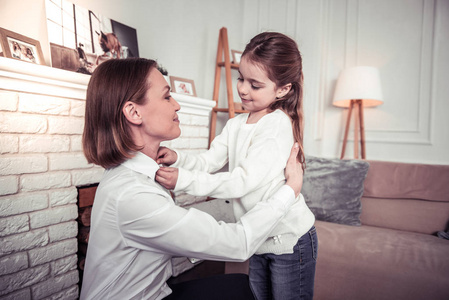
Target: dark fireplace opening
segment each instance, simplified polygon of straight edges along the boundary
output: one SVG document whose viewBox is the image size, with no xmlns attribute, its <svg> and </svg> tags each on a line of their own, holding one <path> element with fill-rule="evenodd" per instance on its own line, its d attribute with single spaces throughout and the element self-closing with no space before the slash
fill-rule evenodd
<svg viewBox="0 0 449 300">
<path fill-rule="evenodd" d="M 77 253 L 78 259 L 78 270 L 80 279 L 78 284 L 79 286 L 79 291 L 81 291 L 82 282 L 83 278 L 84 267 L 87 251 L 88 246 L 90 229 L 91 213 L 95 195 L 98 183 L 84 186 L 77 186 L 77 190 L 78 194 L 77 198 L 78 214 L 77 223 L 78 221 L 78 233 L 77 237 L 78 243 L 78 249 Z"/>
</svg>

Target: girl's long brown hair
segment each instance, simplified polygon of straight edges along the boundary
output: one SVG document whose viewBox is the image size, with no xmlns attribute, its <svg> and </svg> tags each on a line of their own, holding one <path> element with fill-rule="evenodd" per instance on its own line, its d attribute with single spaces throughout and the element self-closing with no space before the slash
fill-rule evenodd
<svg viewBox="0 0 449 300">
<path fill-rule="evenodd" d="M 300 52 L 295 41 L 286 35 L 276 32 L 263 32 L 252 38 L 241 55 L 250 61 L 257 64 L 266 71 L 269 79 L 275 83 L 278 88 L 291 83 L 291 90 L 283 97 L 272 103 L 268 108 L 273 111 L 279 108 L 289 115 L 292 121 L 293 133 L 295 141 L 299 144 L 300 150 L 298 154 L 298 159 L 302 166 L 303 170 L 305 169 L 305 158 L 303 142 L 304 123 L 303 104 L 303 93 L 304 79 L 302 69 L 302 60 Z"/>
</svg>

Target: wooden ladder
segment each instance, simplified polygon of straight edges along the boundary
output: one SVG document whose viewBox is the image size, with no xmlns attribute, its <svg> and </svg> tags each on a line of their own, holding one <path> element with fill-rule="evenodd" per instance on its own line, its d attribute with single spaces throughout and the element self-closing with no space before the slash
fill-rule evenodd
<svg viewBox="0 0 449 300">
<path fill-rule="evenodd" d="M 235 103 L 233 99 L 232 78 L 231 69 L 235 69 L 238 70 L 240 64 L 231 63 L 230 58 L 230 54 L 227 31 L 227 28 L 223 27 L 219 30 L 219 35 L 217 51 L 215 75 L 213 98 L 217 105 L 212 109 L 209 140 L 209 147 L 216 134 L 217 112 L 228 112 L 229 118 L 233 118 L 236 113 L 242 113 L 247 112 L 241 108 L 241 103 Z M 227 108 L 218 108 L 219 91 L 221 79 L 221 70 L 224 66 L 225 70 L 228 106 Z"/>
</svg>

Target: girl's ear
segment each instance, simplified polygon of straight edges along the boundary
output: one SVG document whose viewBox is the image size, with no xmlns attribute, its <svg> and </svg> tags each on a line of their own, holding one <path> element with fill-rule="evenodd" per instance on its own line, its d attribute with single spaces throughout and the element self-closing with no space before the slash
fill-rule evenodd
<svg viewBox="0 0 449 300">
<path fill-rule="evenodd" d="M 130 101 L 126 102 L 122 110 L 123 113 L 126 119 L 131 123 L 135 125 L 139 125 L 142 123 L 142 119 L 141 116 L 138 111 L 135 103 Z"/>
<path fill-rule="evenodd" d="M 289 83 L 285 85 L 279 88 L 278 87 L 277 94 L 277 98 L 280 99 L 284 97 L 290 90 L 292 86 L 292 85 L 293 84 Z"/>
</svg>

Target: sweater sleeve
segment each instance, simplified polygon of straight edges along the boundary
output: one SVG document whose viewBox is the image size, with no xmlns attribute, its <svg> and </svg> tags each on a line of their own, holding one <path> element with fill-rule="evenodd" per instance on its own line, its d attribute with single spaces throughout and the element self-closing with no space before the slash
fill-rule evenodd
<svg viewBox="0 0 449 300">
<path fill-rule="evenodd" d="M 209 196 L 217 198 L 239 198 L 248 194 L 262 186 L 271 182 L 278 174 L 283 173 L 293 142 L 292 130 L 290 121 L 283 118 L 268 118 L 259 124 L 251 140 L 245 159 L 240 162 L 232 171 L 213 174 L 196 170 L 188 170 L 180 168 L 175 191 L 183 191 L 195 196 Z"/>
<path fill-rule="evenodd" d="M 228 143 L 229 127 L 231 127 L 233 122 L 228 122 L 222 131 L 220 135 L 216 136 L 212 142 L 210 148 L 206 151 L 202 153 L 198 154 L 191 154 L 180 151 L 175 150 L 178 157 L 177 161 L 170 166 L 177 168 L 182 168 L 186 170 L 197 170 L 209 173 L 215 172 L 221 169 L 228 161 Z"/>
</svg>

